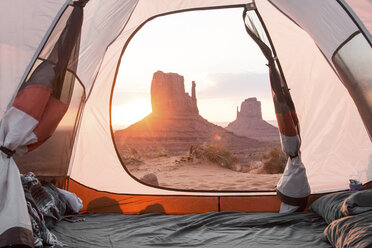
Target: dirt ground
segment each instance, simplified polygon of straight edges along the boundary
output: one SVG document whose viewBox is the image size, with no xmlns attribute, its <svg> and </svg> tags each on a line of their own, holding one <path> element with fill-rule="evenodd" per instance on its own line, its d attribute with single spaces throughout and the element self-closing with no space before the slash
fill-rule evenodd
<svg viewBox="0 0 372 248">
<path fill-rule="evenodd" d="M 200 190 L 238 191 L 253 191 L 258 190 L 273 191 L 282 174 L 258 174 L 238 172 L 215 164 L 207 161 L 196 159 L 192 161 L 179 162 L 180 158 L 179 156 L 165 156 L 161 157 L 145 159 L 139 162 L 128 164 L 127 167 L 131 174 L 139 179 L 145 175 L 151 173 L 155 174 L 159 183 L 159 186 L 175 189 Z"/>
</svg>

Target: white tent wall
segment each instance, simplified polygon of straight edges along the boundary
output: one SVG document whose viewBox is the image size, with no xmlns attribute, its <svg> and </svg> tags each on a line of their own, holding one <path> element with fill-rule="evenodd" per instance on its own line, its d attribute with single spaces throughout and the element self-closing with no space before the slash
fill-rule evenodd
<svg viewBox="0 0 372 248">
<path fill-rule="evenodd" d="M 272 38 L 285 74 L 300 119 L 302 143 L 302 157 L 308 172 L 308 177 L 313 193 L 344 189 L 348 187 L 348 178 L 356 178 L 364 182 L 372 180 L 372 155 L 372 146 L 354 103 L 343 85 L 310 36 L 267 1 L 257 1 L 257 5 Z M 120 56 L 124 45 L 139 26 L 152 17 L 185 9 L 193 9 L 246 3 L 246 1 L 166 1 L 162 0 L 150 1 L 143 1 L 139 0 L 125 28 L 118 38 L 114 40 L 107 50 L 90 95 L 84 110 L 70 166 L 71 170 L 70 177 L 76 181 L 94 189 L 116 193 L 167 194 L 193 194 L 185 192 L 165 190 L 149 187 L 138 182 L 125 171 L 116 153 L 111 135 L 109 109 L 111 89 Z M 329 13 L 331 1 L 320 1 L 318 6 L 309 1 L 310 11 L 306 12 L 306 7 L 296 6 L 303 11 L 301 15 L 292 17 L 301 19 L 300 23 L 306 27 L 310 33 L 317 31 L 316 26 L 325 26 L 315 38 L 319 37 L 328 58 L 338 46 L 351 34 L 358 29 L 351 20 L 342 20 L 342 25 L 333 27 L 319 23 L 306 24 L 306 13 L 314 14 L 318 12 L 322 21 L 329 21 L 329 16 L 322 11 L 324 6 L 329 6 L 324 10 Z M 343 19 L 349 18 L 339 5 L 334 13 L 339 15 Z M 286 4 L 287 2 L 275 1 L 276 5 L 285 4 L 290 14 L 292 10 Z M 323 38 L 334 29 L 338 32 L 330 38 Z M 100 22 L 96 22 L 90 25 L 101 26 Z M 84 67 L 84 63 L 80 63 L 79 67 Z M 104 21 L 105 17 L 96 19 Z M 294 2 L 293 6 L 299 5 Z M 88 82 L 87 88 L 91 87 Z"/>
<path fill-rule="evenodd" d="M 308 179 L 313 193 L 338 190 L 348 188 L 348 178 L 355 178 L 365 182 L 372 180 L 372 145 L 354 102 L 347 91 L 310 36 L 268 2 L 259 0 L 255 1 L 270 34 L 283 69 L 286 80 L 299 117 L 302 143 L 301 148 L 303 161 L 307 170 Z M 312 9 L 310 13 L 318 13 L 323 10 Z"/>
<path fill-rule="evenodd" d="M 369 68 L 367 69 L 366 65 L 371 63 L 372 59 L 369 52 L 371 52 L 372 40 L 370 34 L 359 19 L 348 5 L 343 0 L 311 1 L 306 0 L 302 1 L 293 1 L 271 0 L 279 9 L 308 33 L 313 39 L 321 51 L 327 58 L 330 64 L 334 67 L 353 99 L 370 136 L 371 140 L 372 126 L 372 111 L 372 103 L 370 99 L 370 81 Z M 365 54 L 364 58 L 359 57 L 357 52 L 350 52 L 341 56 L 343 46 L 345 42 L 350 43 L 358 42 L 360 44 L 347 45 L 353 47 L 348 51 L 358 50 L 361 54 Z M 348 41 L 358 34 L 365 39 L 355 39 Z M 353 67 L 357 72 L 353 74 Z M 372 9 L 368 9 L 371 13 Z"/>
<path fill-rule="evenodd" d="M 11 100 L 20 84 L 23 77 L 33 58 L 38 51 L 45 40 L 52 25 L 58 18 L 68 1 L 52 0 L 34 0 L 31 5 L 29 0 L 14 0 L 10 1 L 0 1 L 0 55 L 0 120 L 6 111 Z"/>
<path fill-rule="evenodd" d="M 155 16 L 186 9 L 205 8 L 224 6 L 231 6 L 245 3 L 248 1 L 236 0 L 229 0 L 217 1 L 213 0 L 205 1 L 192 0 L 187 1 L 141 0 L 119 0 L 107 2 L 100 0 L 90 0 L 84 9 L 84 21 L 82 29 L 80 53 L 78 72 L 79 77 L 85 86 L 87 92 L 89 92 L 99 71 L 103 59 L 106 55 L 106 50 L 114 41 L 119 47 L 119 56 L 126 41 L 137 28 L 148 19 Z M 116 68 L 117 60 L 109 62 Z M 120 34 L 121 43 L 116 43 L 118 38 Z"/>
<path fill-rule="evenodd" d="M 99 71 L 108 46 L 119 36 L 126 24 L 138 1 L 139 0 L 118 0 L 109 2 L 100 0 L 96 0 L 94 1 L 89 1 L 84 8 L 84 20 L 82 28 L 79 64 L 77 74 L 85 87 L 86 91 L 88 95 Z M 116 67 L 116 60 L 111 62 L 113 67 Z"/>
<path fill-rule="evenodd" d="M 354 23 L 338 2 L 333 0 L 318 0 L 314 1 L 306 0 L 302 1 L 290 0 L 271 0 L 281 11 L 285 13 L 310 35 L 315 40 L 317 45 L 328 59 L 330 61 L 335 50 L 352 34 L 358 30 L 357 26 Z"/>
<path fill-rule="evenodd" d="M 84 110 L 73 153 L 73 157 L 70 164 L 71 170 L 70 178 L 84 185 L 98 190 L 111 192 L 113 193 L 170 195 L 185 195 L 196 194 L 191 192 L 173 191 L 160 189 L 146 186 L 138 182 L 134 179 L 126 172 L 121 163 L 115 150 L 110 128 L 110 117 L 109 108 L 111 93 L 118 62 L 125 44 L 138 27 L 152 17 L 182 10 L 206 8 L 212 8 L 224 6 L 230 7 L 236 5 L 241 6 L 247 2 L 246 0 L 202 1 L 160 0 L 142 1 L 140 0 L 130 18 L 125 28 L 118 38 L 109 46 L 106 52 L 98 74 Z M 84 63 L 79 63 L 79 67 L 84 65 Z M 101 25 L 99 22 L 93 25 Z"/>
</svg>

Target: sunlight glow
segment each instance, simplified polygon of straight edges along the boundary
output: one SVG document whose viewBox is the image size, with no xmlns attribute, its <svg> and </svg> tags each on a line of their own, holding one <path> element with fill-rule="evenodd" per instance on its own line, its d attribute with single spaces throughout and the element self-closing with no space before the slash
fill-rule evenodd
<svg viewBox="0 0 372 248">
<path fill-rule="evenodd" d="M 142 99 L 136 99 L 126 104 L 122 105 L 113 106 L 112 113 L 112 125 L 116 128 L 123 128 L 127 127 L 136 122 L 139 121 L 151 113 L 152 109 L 151 108 L 151 104 L 150 100 Z"/>
</svg>

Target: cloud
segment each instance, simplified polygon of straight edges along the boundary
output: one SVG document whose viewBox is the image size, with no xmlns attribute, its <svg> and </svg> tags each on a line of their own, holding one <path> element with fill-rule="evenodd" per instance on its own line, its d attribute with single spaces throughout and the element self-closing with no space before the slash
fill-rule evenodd
<svg viewBox="0 0 372 248">
<path fill-rule="evenodd" d="M 197 91 L 198 98 L 240 98 L 243 100 L 249 97 L 266 98 L 270 98 L 271 96 L 269 77 L 268 73 L 258 73 L 247 72 L 243 73 L 219 73 L 209 74 L 208 78 L 211 82 L 210 87 L 198 90 Z"/>
</svg>

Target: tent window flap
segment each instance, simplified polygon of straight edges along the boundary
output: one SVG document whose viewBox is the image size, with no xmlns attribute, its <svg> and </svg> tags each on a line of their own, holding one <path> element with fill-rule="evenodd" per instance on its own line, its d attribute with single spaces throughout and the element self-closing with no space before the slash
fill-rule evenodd
<svg viewBox="0 0 372 248">
<path fill-rule="evenodd" d="M 280 66 L 278 58 L 275 55 L 275 50 L 274 50 L 259 14 L 255 7 L 249 3 L 243 13 L 243 18 L 246 25 L 247 32 L 258 45 L 268 61 L 269 73 L 274 105 L 280 133 L 282 148 L 289 158 L 284 173 L 277 185 L 278 197 L 282 202 L 281 212 L 291 212 L 302 209 L 306 206 L 307 198 L 310 194 L 310 187 L 307 180 L 306 171 L 300 157 L 300 147 L 299 124 L 294 105 L 283 75 L 279 70 Z"/>
</svg>

